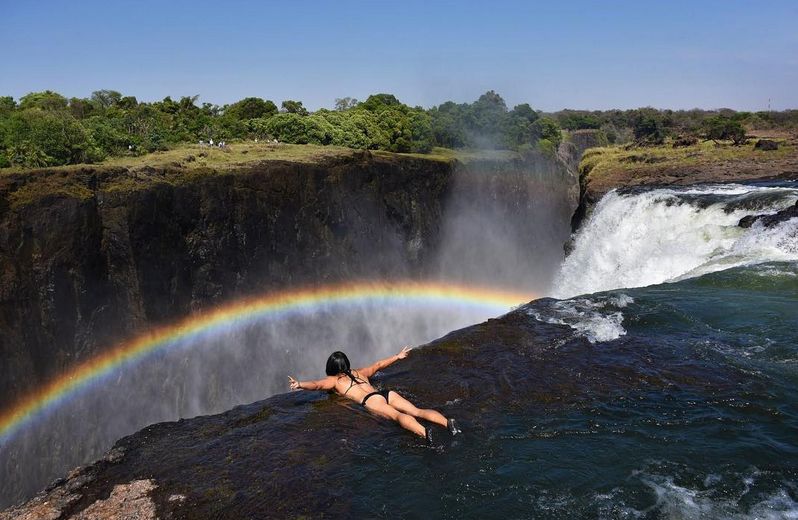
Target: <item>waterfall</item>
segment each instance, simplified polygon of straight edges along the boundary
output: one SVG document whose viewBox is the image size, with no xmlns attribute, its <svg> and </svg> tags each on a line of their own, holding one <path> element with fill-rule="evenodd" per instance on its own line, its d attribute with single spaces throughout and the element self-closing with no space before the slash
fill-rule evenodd
<svg viewBox="0 0 798 520">
<path fill-rule="evenodd" d="M 696 276 L 737 266 L 772 261 L 798 259 L 798 219 L 788 220 L 768 229 L 759 222 L 746 229 L 738 226 L 739 219 L 750 214 L 772 214 L 793 204 L 798 198 L 798 189 L 787 187 L 772 187 L 732 184 L 682 188 L 667 188 L 644 190 L 611 191 L 600 200 L 589 219 L 578 232 L 573 250 L 563 264 L 554 282 L 554 296 L 561 298 L 619 288 L 639 287 Z"/>
</svg>

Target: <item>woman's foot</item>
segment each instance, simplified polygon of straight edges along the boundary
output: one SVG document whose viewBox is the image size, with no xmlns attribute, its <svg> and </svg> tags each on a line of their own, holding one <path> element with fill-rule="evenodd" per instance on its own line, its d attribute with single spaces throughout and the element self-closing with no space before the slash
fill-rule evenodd
<svg viewBox="0 0 798 520">
<path fill-rule="evenodd" d="M 459 429 L 455 419 L 451 418 L 447 420 L 447 428 L 453 436 L 459 433 L 462 433 L 462 430 Z"/>
<path fill-rule="evenodd" d="M 428 445 L 432 446 L 433 444 L 432 427 L 428 426 L 425 429 L 425 437 L 428 444 Z"/>
</svg>

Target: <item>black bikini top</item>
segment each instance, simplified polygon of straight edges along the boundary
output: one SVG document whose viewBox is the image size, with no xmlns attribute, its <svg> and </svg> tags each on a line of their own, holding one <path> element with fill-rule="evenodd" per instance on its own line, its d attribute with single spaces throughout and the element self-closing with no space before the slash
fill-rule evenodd
<svg viewBox="0 0 798 520">
<path fill-rule="evenodd" d="M 364 381 L 357 382 L 356 379 L 358 378 L 353 378 L 355 379 L 352 379 L 349 386 L 343 395 L 346 395 L 351 388 L 356 385 L 363 384 L 366 382 Z M 349 375 L 345 374 L 343 375 L 347 375 L 348 376 Z"/>
</svg>

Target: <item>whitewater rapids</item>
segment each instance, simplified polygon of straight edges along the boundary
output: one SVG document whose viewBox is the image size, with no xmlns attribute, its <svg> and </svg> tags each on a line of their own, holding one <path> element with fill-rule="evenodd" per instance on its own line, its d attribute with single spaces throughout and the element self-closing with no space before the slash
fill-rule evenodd
<svg viewBox="0 0 798 520">
<path fill-rule="evenodd" d="M 552 296 L 563 298 L 620 288 L 641 287 L 688 278 L 743 265 L 751 265 L 768 261 L 792 261 L 798 259 L 798 219 L 787 220 L 767 230 L 760 222 L 747 229 L 737 226 L 741 218 L 753 214 L 772 214 L 794 204 L 798 197 L 798 187 L 729 184 L 682 188 L 668 188 L 644 190 L 611 191 L 600 200 L 589 219 L 575 237 L 574 249 L 564 262 L 554 282 Z"/>
</svg>

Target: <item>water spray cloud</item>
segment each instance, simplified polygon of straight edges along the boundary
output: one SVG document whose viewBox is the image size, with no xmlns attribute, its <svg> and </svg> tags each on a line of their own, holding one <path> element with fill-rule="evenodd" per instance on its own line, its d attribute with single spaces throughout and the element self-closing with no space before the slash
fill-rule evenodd
<svg viewBox="0 0 798 520">
<path fill-rule="evenodd" d="M 208 312 L 189 317 L 177 323 L 157 328 L 127 341 L 74 367 L 0 413 L 0 443 L 9 439 L 25 425 L 97 381 L 153 354 L 201 336 L 211 335 L 264 318 L 278 318 L 284 315 L 314 311 L 326 306 L 355 304 L 367 301 L 390 304 L 445 304 L 450 303 L 493 309 L 498 314 L 534 298 L 529 294 L 514 293 L 487 288 L 436 282 L 401 281 L 393 282 L 375 281 L 348 283 L 311 288 L 291 289 L 236 301 Z"/>
</svg>

